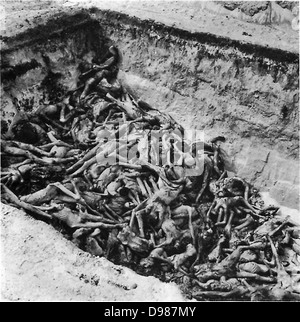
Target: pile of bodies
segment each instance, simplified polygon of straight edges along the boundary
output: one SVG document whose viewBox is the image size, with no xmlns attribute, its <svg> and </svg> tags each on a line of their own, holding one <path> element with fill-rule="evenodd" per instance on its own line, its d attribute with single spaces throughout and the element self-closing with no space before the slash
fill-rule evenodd
<svg viewBox="0 0 300 322">
<path fill-rule="evenodd" d="M 19 112 L 1 141 L 1 193 L 2 201 L 25 210 L 33 216 L 50 223 L 82 249 L 96 256 L 103 256 L 115 263 L 131 267 L 141 274 L 158 276 L 161 280 L 178 282 L 188 295 L 196 299 L 300 300 L 300 227 L 289 218 L 283 219 L 278 215 L 278 208 L 273 206 L 265 207 L 258 190 L 239 177 L 227 175 L 225 154 L 221 146 L 226 138 L 218 136 L 208 142 L 186 131 L 170 117 L 136 97 L 128 85 L 122 84 L 117 75 L 116 51 L 111 46 L 109 58 L 102 64 L 82 67 L 78 87 L 54 104 L 44 105 L 32 113 Z"/>
</svg>

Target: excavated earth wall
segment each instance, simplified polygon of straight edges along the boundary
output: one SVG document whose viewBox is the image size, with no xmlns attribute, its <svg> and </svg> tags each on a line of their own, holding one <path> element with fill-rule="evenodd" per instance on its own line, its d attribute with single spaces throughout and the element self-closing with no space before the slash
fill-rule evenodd
<svg viewBox="0 0 300 322">
<path fill-rule="evenodd" d="M 194 33 L 111 11 L 92 9 L 80 11 L 72 15 L 58 14 L 52 17 L 47 24 L 3 40 L 1 69 L 2 85 L 1 95 L 2 131 L 6 129 L 6 121 L 11 119 L 18 109 L 30 110 L 35 109 L 44 102 L 58 102 L 65 91 L 69 89 L 75 89 L 79 63 L 104 54 L 112 39 L 123 53 L 123 60 L 120 77 L 124 82 L 129 84 L 140 97 L 155 107 L 170 114 L 185 127 L 203 130 L 207 139 L 219 135 L 224 135 L 227 139 L 224 149 L 229 156 L 228 169 L 256 185 L 261 190 L 270 191 L 271 196 L 283 205 L 299 209 L 299 113 L 298 109 L 299 73 L 299 59 L 297 54 L 220 37 L 207 33 Z"/>
</svg>

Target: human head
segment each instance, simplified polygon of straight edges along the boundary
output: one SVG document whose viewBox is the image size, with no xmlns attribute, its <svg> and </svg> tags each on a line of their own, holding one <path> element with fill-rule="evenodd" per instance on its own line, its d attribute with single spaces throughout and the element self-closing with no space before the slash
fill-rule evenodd
<svg viewBox="0 0 300 322">
<path fill-rule="evenodd" d="M 109 47 L 109 51 L 113 54 L 119 53 L 118 52 L 117 48 L 113 45 Z"/>
</svg>

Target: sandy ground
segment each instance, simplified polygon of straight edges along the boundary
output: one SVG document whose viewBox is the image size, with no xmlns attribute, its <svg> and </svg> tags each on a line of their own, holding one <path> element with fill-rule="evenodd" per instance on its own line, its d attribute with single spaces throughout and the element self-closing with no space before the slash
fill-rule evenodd
<svg viewBox="0 0 300 322">
<path fill-rule="evenodd" d="M 247 15 L 238 10 L 232 11 L 228 10 L 221 6 L 210 1 L 173 1 L 161 0 L 145 1 L 131 0 L 127 1 L 121 0 L 112 1 L 102 0 L 69 0 L 64 3 L 64 6 L 92 6 L 119 11 L 145 19 L 151 19 L 169 25 L 195 32 L 206 32 L 233 39 L 245 42 L 254 43 L 266 46 L 273 47 L 295 52 L 299 52 L 299 41 L 298 32 L 292 29 L 290 21 L 294 18 L 292 13 L 274 4 L 274 24 L 269 26 L 256 23 L 265 21 L 267 12 L 259 13 L 254 18 Z"/>
<path fill-rule="evenodd" d="M 131 270 L 123 267 L 114 265 L 104 258 L 94 257 L 88 253 L 82 251 L 64 237 L 50 225 L 32 218 L 20 210 L 1 203 L 1 301 L 119 301 L 134 302 L 149 301 L 177 302 L 188 301 L 183 296 L 176 285 L 164 283 L 153 277 L 145 277 L 138 275 Z"/>
<path fill-rule="evenodd" d="M 86 8 L 95 7 L 107 10 L 114 10 L 144 19 L 152 19 L 167 25 L 173 26 L 195 32 L 206 32 L 244 42 L 254 43 L 265 46 L 272 47 L 294 52 L 299 52 L 299 28 L 296 29 L 292 22 L 295 16 L 290 10 L 282 8 L 274 2 L 273 7 L 272 19 L 273 23 L 267 24 L 269 12 L 262 11 L 252 16 L 250 16 L 238 9 L 231 11 L 218 4 L 211 1 L 196 0 L 192 1 L 186 0 L 177 1 L 163 0 L 54 0 L 25 0 L 0 0 L 2 19 L 5 18 L 5 23 L 2 32 L 4 36 L 10 36 L 44 22 L 52 14 L 56 12 L 68 11 L 80 8 Z M 260 1 L 253 1 L 251 5 L 256 6 Z"/>
</svg>

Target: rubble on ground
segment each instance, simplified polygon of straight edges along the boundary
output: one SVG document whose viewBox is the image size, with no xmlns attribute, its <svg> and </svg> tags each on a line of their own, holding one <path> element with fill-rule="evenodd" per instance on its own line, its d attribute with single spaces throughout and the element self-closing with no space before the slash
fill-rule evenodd
<svg viewBox="0 0 300 322">
<path fill-rule="evenodd" d="M 289 218 L 283 219 L 277 216 L 279 208 L 274 206 L 265 206 L 257 189 L 241 178 L 227 175 L 226 166 L 226 154 L 221 147 L 226 138 L 218 136 L 207 142 L 192 131 L 185 130 L 170 116 L 159 111 L 137 97 L 132 89 L 118 78 L 119 50 L 112 45 L 105 60 L 79 66 L 81 73 L 77 89 L 68 92 L 56 102 L 43 105 L 35 112 L 18 112 L 1 141 L 1 193 L 2 201 L 24 209 L 34 217 L 50 223 L 82 249 L 96 256 L 103 256 L 115 263 L 130 267 L 141 274 L 156 276 L 164 281 L 174 281 L 181 285 L 186 293 L 198 300 L 242 299 L 251 300 L 300 300 L 300 227 Z"/>
</svg>

